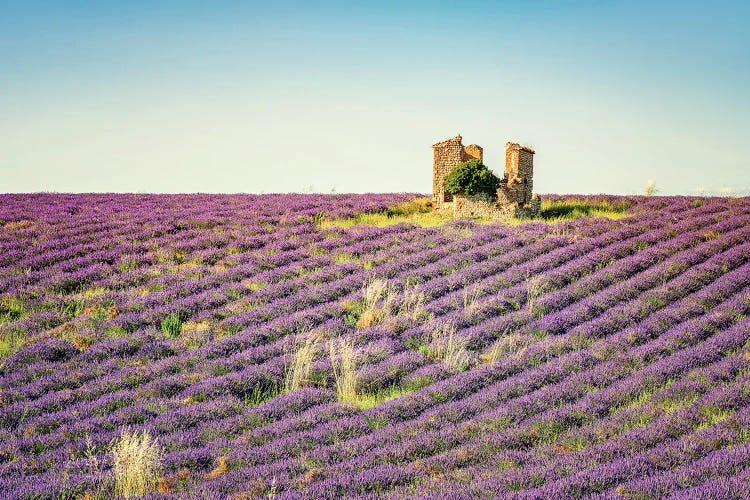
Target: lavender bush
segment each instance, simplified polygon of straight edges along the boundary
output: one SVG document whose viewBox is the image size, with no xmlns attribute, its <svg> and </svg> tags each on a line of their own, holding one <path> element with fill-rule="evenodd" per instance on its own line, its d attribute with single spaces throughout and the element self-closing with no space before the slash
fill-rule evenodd
<svg viewBox="0 0 750 500">
<path fill-rule="evenodd" d="M 0 195 L 0 498 L 108 498 L 135 492 L 151 498 L 426 498 L 740 498 L 748 495 L 750 458 L 750 198 L 545 196 L 556 203 L 601 204 L 627 208 L 627 216 L 616 220 L 590 217 L 548 224 L 533 220 L 518 226 L 460 220 L 429 228 L 409 223 L 341 228 L 320 222 L 383 210 L 415 199 L 413 194 L 327 195 L 34 195 Z M 131 478 L 137 488 L 123 488 L 122 436 L 146 436 L 159 446 L 147 476 Z"/>
</svg>

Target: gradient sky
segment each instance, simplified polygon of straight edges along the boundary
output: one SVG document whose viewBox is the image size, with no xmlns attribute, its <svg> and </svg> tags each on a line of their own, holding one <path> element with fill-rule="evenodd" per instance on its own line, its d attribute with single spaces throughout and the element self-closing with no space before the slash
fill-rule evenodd
<svg viewBox="0 0 750 500">
<path fill-rule="evenodd" d="M 0 2 L 0 192 L 56 191 L 67 192 L 431 192 L 432 144 L 457 134 L 484 147 L 486 164 L 501 174 L 505 141 L 521 142 L 535 147 L 535 190 L 541 193 L 641 193 L 650 179 L 661 194 L 750 194 L 750 2 L 386 2 L 161 2 L 122 0 L 115 2 Z"/>
</svg>

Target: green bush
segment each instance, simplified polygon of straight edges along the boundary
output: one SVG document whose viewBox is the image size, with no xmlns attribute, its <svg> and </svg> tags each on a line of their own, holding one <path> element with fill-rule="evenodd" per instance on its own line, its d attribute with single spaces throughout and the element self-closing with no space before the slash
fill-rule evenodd
<svg viewBox="0 0 750 500">
<path fill-rule="evenodd" d="M 479 160 L 476 159 L 461 163 L 445 178 L 445 189 L 447 193 L 455 195 L 460 194 L 470 195 L 487 194 L 492 197 L 496 197 L 496 191 L 500 184 L 500 179 Z"/>
</svg>

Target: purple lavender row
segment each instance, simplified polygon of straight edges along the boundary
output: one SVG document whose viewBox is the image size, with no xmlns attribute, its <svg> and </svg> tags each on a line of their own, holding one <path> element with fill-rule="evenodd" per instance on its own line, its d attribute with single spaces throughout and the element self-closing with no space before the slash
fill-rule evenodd
<svg viewBox="0 0 750 500">
<path fill-rule="evenodd" d="M 742 346 L 750 336 L 748 329 L 750 325 L 750 320 L 746 320 L 736 326 L 713 337 L 718 345 L 708 347 L 700 345 L 679 356 L 683 361 L 675 366 L 673 360 L 669 358 L 650 367 L 646 371 L 663 378 L 666 374 L 677 374 L 693 365 L 694 361 L 691 351 L 699 352 L 703 360 L 709 361 L 711 355 L 716 359 L 724 349 Z M 345 469 L 335 468 L 335 475 L 308 488 L 306 493 L 314 495 L 325 490 L 334 490 L 340 493 L 349 492 L 357 492 L 357 479 L 359 475 L 356 471 L 372 469 L 374 463 L 379 462 L 369 459 L 357 459 L 355 464 Z M 480 450 L 501 450 L 526 446 L 525 437 L 530 429 L 529 423 L 519 427 L 515 427 L 494 435 L 489 439 L 474 439 L 467 443 L 465 438 L 460 449 L 468 451 L 476 447 L 482 453 L 487 453 Z M 424 440 L 424 434 L 419 434 L 410 444 L 410 450 L 429 450 L 434 449 L 429 440 Z M 397 455 L 414 456 L 407 452 L 401 451 L 404 445 L 390 449 L 387 463 L 398 462 Z M 563 415 L 558 410 L 553 412 L 548 421 L 565 422 L 571 422 L 571 420 L 562 420 Z M 422 461 L 424 467 L 435 470 L 441 470 L 438 464 L 432 459 Z M 440 439 L 441 443 L 451 439 L 455 434 L 453 428 L 449 432 L 441 432 Z M 643 379 L 645 375 L 640 372 L 625 380 L 629 383 L 634 383 L 636 379 Z M 538 423 L 546 415 L 541 415 L 533 419 Z M 662 367 L 670 366 L 669 371 L 665 374 Z M 346 482 L 342 481 L 343 478 L 348 478 Z M 577 494 L 573 491 L 567 494 Z"/>
<path fill-rule="evenodd" d="M 677 466 L 694 456 L 699 457 L 714 449 L 741 443 L 746 440 L 740 430 L 750 424 L 750 400 L 747 395 L 749 386 L 748 379 L 744 379 L 726 387 L 720 387 L 699 399 L 693 404 L 672 416 L 670 424 L 663 427 L 652 426 L 628 432 L 632 444 L 639 444 L 646 441 L 656 444 L 654 450 L 639 451 L 631 450 L 627 455 L 593 467 L 581 469 L 569 476 L 538 488 L 530 489 L 518 496 L 525 498 L 548 498 L 552 496 L 575 496 L 603 492 L 633 477 L 646 476 Z M 701 430 L 699 425 L 709 423 L 705 410 L 717 406 L 735 412 L 732 419 L 719 422 Z M 694 428 L 700 428 L 695 433 L 688 433 Z"/>
<path fill-rule="evenodd" d="M 533 259 L 528 259 L 522 264 L 513 267 L 498 280 L 495 276 L 476 283 L 473 288 L 486 291 L 492 285 L 492 281 L 500 282 L 509 284 L 521 282 L 532 270 L 537 272 L 541 269 L 563 265 L 558 267 L 570 282 L 574 281 L 579 274 L 592 271 L 598 262 L 605 262 L 614 256 L 609 246 L 599 249 L 608 241 L 619 241 L 623 236 L 617 232 L 613 235 L 607 234 L 604 241 L 596 240 L 590 245 L 579 243 L 574 246 L 568 246 Z M 449 302 L 456 312 L 440 318 L 441 322 L 449 322 L 460 327 L 466 324 L 464 310 L 455 298 Z M 486 306 L 493 300 L 486 300 L 472 307 L 472 316 L 482 318 L 482 309 L 488 309 L 487 315 L 492 309 Z M 382 368 L 363 374 L 364 378 L 376 378 L 388 369 Z M 665 236 L 662 231 L 654 230 L 655 241 Z M 586 258 L 582 258 L 582 250 L 596 248 L 597 252 L 586 253 Z M 523 312 L 510 314 L 532 318 L 534 316 Z M 444 301 L 445 297 L 431 303 L 430 308 L 434 309 L 434 303 Z M 621 244 L 626 248 L 631 248 L 627 240 Z M 522 286 L 514 290 L 522 296 Z M 408 331 L 407 335 L 412 335 L 420 329 Z M 563 286 L 565 282 L 558 280 L 558 286 Z M 526 298 L 522 297 L 520 301 L 522 305 Z M 567 260 L 571 260 L 568 264 L 562 264 Z M 500 299 L 500 304 L 508 301 Z M 628 253 L 618 254 L 624 256 Z M 570 269 L 575 267 L 575 272 Z"/>
<path fill-rule="evenodd" d="M 169 290 L 154 294 L 148 305 L 152 310 L 149 314 L 154 318 L 150 319 L 139 320 L 137 315 L 121 318 L 115 321 L 127 321 L 128 328 L 136 328 L 156 321 L 170 312 L 166 310 L 171 306 L 170 294 Z M 275 283 L 280 281 L 283 274 L 290 272 L 282 266 L 289 266 L 291 260 L 280 261 L 274 255 L 273 270 L 255 276 L 252 272 L 243 273 L 244 269 L 238 269 L 233 272 L 237 277 L 234 281 L 244 278 L 251 278 L 265 282 Z M 275 297 L 282 297 L 290 292 L 284 292 L 281 284 L 275 286 L 277 287 L 263 290 L 256 294 L 259 300 L 268 301 Z M 313 266 L 322 266 L 330 262 L 329 258 L 313 257 L 301 262 L 300 265 Z M 383 241 L 393 236 L 391 231 L 375 242 Z M 297 251 L 301 256 L 306 256 L 307 250 L 301 249 Z M 196 292 L 187 292 L 182 294 L 188 297 Z M 191 307 L 185 314 L 191 313 L 196 307 Z M 161 306 L 164 310 L 154 310 L 153 308 Z M 305 279 L 299 278 L 296 282 L 302 283 Z M 318 279 L 315 275 L 307 279 Z M 346 251 L 348 247 L 343 247 L 341 251 Z M 213 280 L 219 283 L 224 280 Z"/>
<path fill-rule="evenodd" d="M 552 388 L 552 386 L 550 386 L 546 388 L 548 389 L 548 390 Z M 452 395 L 448 394 L 449 397 Z M 611 364 L 610 362 L 609 364 Z"/>
<path fill-rule="evenodd" d="M 709 279 L 704 273 L 703 268 L 691 271 L 670 284 L 669 290 L 665 289 L 654 294 L 649 294 L 645 303 L 638 301 L 630 305 L 626 303 L 611 310 L 599 318 L 585 322 L 571 332 L 571 337 L 583 340 L 592 338 L 592 332 L 599 331 L 599 335 L 614 331 L 652 311 L 655 306 L 663 306 L 676 299 L 682 294 L 693 291 L 705 283 L 705 279 Z M 529 358 L 542 362 L 552 356 L 558 355 L 570 349 L 567 340 L 553 338 L 543 342 L 538 342 L 538 337 L 531 332 L 524 335 L 528 339 L 526 351 Z M 727 270 L 737 265 L 743 257 L 743 251 L 733 249 L 727 257 L 715 258 L 707 264 L 707 270 L 715 275 L 725 272 L 724 266 L 729 266 Z M 732 273 L 738 277 L 740 283 L 744 283 L 748 272 L 744 270 L 738 274 Z M 432 375 L 431 369 L 425 368 L 423 373 L 417 373 L 413 376 Z M 480 327 L 473 327 L 461 333 L 471 335 Z M 524 325 L 520 321 L 516 325 Z"/>
<path fill-rule="evenodd" d="M 745 495 L 739 493 L 744 490 L 740 487 L 733 491 L 735 498 L 750 496 L 750 483 L 748 483 L 747 470 L 750 466 L 750 443 L 746 442 L 732 446 L 727 446 L 711 452 L 704 457 L 668 471 L 628 481 L 620 485 L 612 491 L 606 493 L 603 497 L 616 498 L 627 495 L 634 496 L 640 494 L 647 494 L 664 498 L 675 493 L 679 498 L 681 490 L 687 490 L 683 494 L 690 492 L 697 497 L 700 491 L 709 498 L 714 498 L 703 489 L 706 482 L 719 479 L 725 481 L 733 477 L 741 476 L 745 473 Z M 696 487 L 703 486 L 700 490 Z"/>
<path fill-rule="evenodd" d="M 722 239 L 699 243 L 694 250 L 689 246 L 697 242 L 690 233 L 681 238 L 681 244 L 673 248 L 679 252 L 664 260 L 656 258 L 652 255 L 642 258 L 637 254 L 614 264 L 617 273 L 607 276 L 610 271 L 606 267 L 594 274 L 593 281 L 606 285 L 603 289 L 592 287 L 587 289 L 590 295 L 555 312 L 550 312 L 537 321 L 529 310 L 510 314 L 475 325 L 463 332 L 480 345 L 485 345 L 504 332 L 517 330 L 530 333 L 537 331 L 555 334 L 572 328 L 577 324 L 593 319 L 608 308 L 612 307 L 657 284 L 676 275 L 687 261 L 697 264 L 710 256 L 712 252 L 729 247 L 733 243 L 747 240 L 748 225 L 726 235 Z M 524 289 L 515 289 L 505 293 L 516 293 L 515 301 L 523 298 Z M 569 291 L 576 292 L 577 282 L 569 286 Z M 656 253 L 666 258 L 664 252 L 657 247 Z M 631 276 L 630 269 L 641 272 Z M 539 301 L 545 300 L 545 295 L 540 295 Z M 625 281 L 614 281 L 615 276 Z M 512 302 L 515 298 L 511 295 L 508 301 Z M 600 274 L 606 281 L 599 281 Z M 674 263 L 675 267 L 669 268 Z"/>
<path fill-rule="evenodd" d="M 527 277 L 543 273 L 555 273 L 550 281 L 561 287 L 574 282 L 583 274 L 588 273 L 611 259 L 621 259 L 631 254 L 633 250 L 631 239 L 638 238 L 640 228 L 634 232 L 606 234 L 590 243 L 586 241 L 578 243 L 560 251 L 570 260 L 567 264 L 555 255 L 550 260 L 528 261 L 511 269 L 501 280 L 509 288 L 524 281 Z M 507 306 L 509 301 L 490 296 L 490 300 L 479 301 L 473 309 L 472 322 L 476 323 L 476 317 L 482 318 L 483 314 L 493 314 L 497 307 Z M 445 297 L 440 301 L 434 302 L 429 306 L 430 310 L 446 314 L 449 310 L 445 304 L 453 304 L 453 309 L 458 301 L 455 292 L 453 296 Z M 653 243 L 666 241 L 670 236 L 658 227 L 644 234 L 645 240 Z M 456 314 L 446 317 L 445 321 L 451 321 L 459 327 L 467 323 L 460 309 Z M 699 229 L 701 224 L 709 224 L 713 220 L 709 219 L 700 220 L 697 225 L 693 221 L 681 230 L 686 231 Z M 578 249 L 589 247 L 591 244 L 597 251 L 586 254 L 586 258 L 577 253 Z M 475 289 L 482 290 L 487 284 L 466 279 L 468 283 L 475 282 Z M 519 306 L 526 302 L 527 297 L 522 297 Z M 616 243 L 619 238 L 626 238 L 624 242 Z M 492 286 L 487 292 L 492 293 L 496 291 Z M 517 291 L 526 291 L 520 286 Z M 553 290 L 545 290 L 549 294 Z"/>
<path fill-rule="evenodd" d="M 674 494 L 669 496 L 669 500 L 692 500 L 698 498 L 709 498 L 713 500 L 734 500 L 750 498 L 750 466 L 729 477 L 720 476 L 708 479 L 700 485 L 675 492 Z M 729 461 L 735 457 L 728 457 Z"/>
<path fill-rule="evenodd" d="M 490 340 L 494 339 L 496 334 L 500 334 L 508 329 L 510 325 L 516 328 L 522 327 L 525 322 L 529 320 L 524 321 L 524 318 L 533 318 L 533 315 L 526 311 L 519 311 L 521 312 L 507 314 L 498 320 L 481 323 L 463 332 L 464 335 L 468 335 L 476 340 L 477 336 L 483 335 L 485 338 L 489 336 Z M 618 322 L 622 323 L 622 316 L 619 311 L 614 311 L 620 316 L 616 318 L 614 314 L 609 314 L 598 320 L 599 324 L 608 325 L 610 331 L 612 331 L 612 327 Z M 543 360 L 548 355 L 537 349 L 532 345 L 531 348 L 534 356 L 542 356 L 539 360 Z M 596 294 L 587 300 L 603 300 L 596 298 L 607 292 L 599 292 L 597 296 Z M 644 281 L 642 289 L 646 286 L 654 286 L 654 279 L 650 283 Z M 734 256 L 735 259 L 742 256 L 735 251 Z M 493 323 L 499 324 L 499 327 L 488 327 Z M 487 341 L 480 341 L 478 345 L 486 345 Z M 669 297 L 656 297 L 660 300 L 664 300 Z M 584 335 L 585 332 L 576 331 L 577 334 Z M 687 279 L 682 279 L 682 282 L 689 284 Z M 517 290 L 518 295 L 522 293 L 522 290 Z M 640 312 L 642 313 L 647 312 L 647 309 Z M 695 287 L 696 283 L 693 283 L 693 287 Z M 421 374 L 416 374 L 416 376 L 421 376 Z M 614 292 L 618 292 L 616 288 Z M 638 278 L 635 278 L 637 283 Z M 613 324 L 613 319 L 616 320 Z"/>
<path fill-rule="evenodd" d="M 659 405 L 668 405 L 672 401 L 689 402 L 702 396 L 717 387 L 723 387 L 741 375 L 749 364 L 743 355 L 734 355 L 691 371 L 689 376 L 673 383 L 667 382 L 666 387 L 652 393 L 647 387 L 642 393 L 651 396 L 646 402 L 611 408 L 608 416 L 598 420 L 588 421 L 581 427 L 562 433 L 549 444 L 542 444 L 531 449 L 501 453 L 495 461 L 508 461 L 513 465 L 506 470 L 493 472 L 492 484 L 503 489 L 522 489 L 536 486 L 541 482 L 559 478 L 564 474 L 571 474 L 578 470 L 581 463 L 604 463 L 631 453 L 627 432 L 634 427 L 653 426 L 664 427 L 669 425 L 669 419 L 676 420 Z M 489 466 L 484 464 L 470 469 L 463 469 L 463 473 L 483 475 Z M 560 443 L 573 443 L 578 452 L 565 449 Z M 647 443 L 641 442 L 639 448 L 643 449 Z M 634 401 L 638 402 L 643 398 L 638 395 Z"/>
<path fill-rule="evenodd" d="M 400 248 L 396 247 L 389 251 L 387 259 L 383 259 L 386 264 L 374 268 L 367 272 L 360 269 L 352 268 L 352 275 L 357 269 L 363 283 L 367 275 L 379 275 L 388 274 L 391 269 L 398 269 L 402 271 L 406 268 L 428 261 L 435 261 L 442 262 L 452 259 L 452 253 L 461 253 L 475 245 L 489 244 L 495 236 L 491 233 L 480 237 L 464 240 L 435 249 L 416 251 L 424 247 L 424 238 L 416 242 L 412 247 Z M 295 302 L 289 302 L 287 297 L 280 297 L 287 299 L 281 304 L 269 302 L 262 308 L 234 317 L 233 322 L 244 327 L 256 326 L 282 314 L 298 310 L 310 305 L 309 300 L 302 293 Z M 504 231 L 499 235 L 502 240 Z M 439 244 L 445 244 L 438 239 Z"/>
<path fill-rule="evenodd" d="M 100 247 L 92 246 L 77 248 L 71 247 L 70 242 L 71 235 L 61 233 L 59 241 L 66 241 L 58 245 L 61 251 L 68 252 L 57 255 L 57 259 L 50 261 L 50 257 L 55 258 L 54 254 L 49 253 L 50 248 L 43 247 L 40 250 L 44 251 L 43 258 L 47 260 L 37 262 L 27 261 L 21 261 L 18 267 L 37 269 L 44 267 L 48 267 L 59 259 L 65 259 L 74 256 L 82 256 L 93 251 Z M 149 228 L 141 231 L 134 239 L 144 241 L 160 237 L 159 233 L 154 233 L 153 229 Z M 117 234 L 128 235 L 129 228 L 126 223 L 118 225 L 123 228 L 123 232 Z M 163 226 L 162 232 L 166 233 L 175 227 L 168 224 Z M 98 243 L 100 245 L 106 245 L 99 237 L 97 241 L 92 238 L 92 242 Z M 94 229 L 101 229 L 101 227 L 93 224 Z M 166 234 L 167 237 L 174 235 Z M 200 237 L 199 233 L 195 233 Z M 132 235 L 132 230 L 129 234 Z"/>
<path fill-rule="evenodd" d="M 747 387 L 747 375 L 740 375 L 748 365 L 741 355 L 719 361 L 708 368 L 717 375 L 711 379 L 721 383 L 715 390 L 703 384 L 697 398 L 684 409 L 668 415 L 656 406 L 656 412 L 628 407 L 625 411 L 631 413 L 630 420 L 608 418 L 609 424 L 604 430 L 604 421 L 597 422 L 596 429 L 602 428 L 605 437 L 597 436 L 598 441 L 607 440 L 594 447 L 586 447 L 577 452 L 558 451 L 551 445 L 542 444 L 526 450 L 506 450 L 487 460 L 481 468 L 454 470 L 451 476 L 468 475 L 475 478 L 488 477 L 482 481 L 473 481 L 467 493 L 475 497 L 496 496 L 528 498 L 549 498 L 556 495 L 579 497 L 592 492 L 585 489 L 561 492 L 526 493 L 527 488 L 535 491 L 536 486 L 564 474 L 571 476 L 576 475 L 584 464 L 606 464 L 629 457 L 636 451 L 647 456 L 657 468 L 667 463 L 674 464 L 678 459 L 689 460 L 711 450 L 708 446 L 717 447 L 726 445 L 726 441 L 702 439 L 693 444 L 694 434 L 721 436 L 724 432 L 715 428 L 707 431 L 700 430 L 712 421 L 706 412 L 714 411 L 718 403 L 725 412 L 743 408 L 747 397 L 742 395 Z M 452 480 L 446 479 L 423 482 L 418 491 L 420 495 L 437 495 L 449 488 Z M 644 427 L 637 425 L 639 411 L 655 417 Z M 598 475 L 585 475 L 592 484 L 598 480 Z M 527 455 L 538 456 L 537 463 L 527 461 Z M 741 437 L 736 431 L 736 422 L 733 440 Z M 572 441 L 577 435 L 562 435 Z M 624 490 L 634 496 L 641 492 Z M 625 432 L 617 434 L 624 424 Z M 674 437 L 686 433 L 684 438 Z M 688 451 L 692 443 L 692 456 Z M 514 494 L 518 489 L 524 493 Z"/>
<path fill-rule="evenodd" d="M 656 328 L 665 323 L 665 319 L 671 316 L 676 320 L 686 312 L 678 310 L 668 315 L 662 315 L 653 321 L 654 326 L 651 328 Z M 736 282 L 732 286 L 732 276 L 726 276 L 730 279 L 728 281 L 731 286 L 727 287 L 726 285 L 716 287 L 720 294 L 730 294 L 733 287 L 738 286 Z M 388 405 L 388 403 L 385 403 L 376 410 L 370 410 L 381 418 L 388 415 L 383 413 Z M 436 386 L 430 389 L 436 393 L 445 393 L 448 389 L 442 383 L 441 386 Z M 455 398 L 459 395 L 454 390 L 448 392 L 447 395 L 450 398 Z M 657 330 L 651 330 L 650 335 L 657 335 Z M 621 336 L 624 338 L 630 335 L 630 332 L 626 332 Z M 486 374 L 482 374 L 485 376 L 479 378 L 478 381 L 486 378 Z M 383 420 L 392 421 L 392 418 L 385 418 Z M 747 274 L 747 268 L 741 271 Z M 702 308 L 698 308 L 697 311 L 702 312 Z M 740 284 L 745 283 L 740 278 Z M 706 297 L 705 293 L 699 295 Z M 643 335 L 643 329 L 641 329 L 641 335 Z M 421 412 L 422 410 L 417 410 Z"/>
<path fill-rule="evenodd" d="M 443 393 L 445 392 L 443 388 L 436 387 L 434 388 L 430 388 L 430 392 L 439 393 Z M 369 453 L 368 451 L 363 449 L 357 449 L 357 451 L 353 451 L 356 449 L 352 449 L 351 452 L 356 453 L 360 455 Z M 375 415 L 383 415 L 382 411 L 386 408 L 380 407 Z M 448 398 L 455 398 L 458 395 L 449 393 L 447 395 Z M 392 421 L 392 419 L 385 418 L 384 421 Z M 383 406 L 387 406 L 389 404 L 384 402 Z M 528 386 L 528 384 L 521 384 L 521 386 Z M 412 399 L 411 396 L 405 399 Z M 422 391 L 427 392 L 426 389 Z M 346 446 L 351 446 L 350 444 Z"/>
<path fill-rule="evenodd" d="M 672 335 L 636 349 L 638 355 L 642 357 L 648 355 L 648 351 L 666 352 L 667 356 L 613 384 L 609 385 L 606 389 L 588 394 L 585 385 L 577 391 L 583 390 L 584 398 L 572 405 L 564 406 L 541 413 L 524 423 L 526 433 L 535 424 L 543 424 L 557 418 L 561 422 L 569 426 L 580 420 L 580 415 L 576 417 L 577 413 L 582 411 L 587 415 L 595 417 L 605 415 L 612 408 L 631 400 L 648 387 L 658 387 L 671 377 L 720 357 L 723 350 L 730 346 L 741 346 L 747 339 L 747 319 L 715 335 L 708 342 L 702 342 L 705 335 L 704 326 L 693 327 L 692 331 L 685 331 L 679 341 L 683 344 L 690 336 L 694 339 L 687 349 L 671 354 L 661 346 L 675 340 Z M 492 436 L 492 449 L 501 450 L 516 447 L 523 442 L 524 428 L 514 427 Z M 449 468 L 454 460 L 459 459 L 462 466 L 471 463 L 467 458 L 472 455 L 466 453 L 474 447 L 471 442 L 466 442 L 459 449 L 451 451 L 450 455 L 454 457 L 450 461 L 445 456 L 436 465 L 440 464 Z M 504 414 L 514 419 L 513 413 L 508 414 L 506 410 L 495 410 L 488 417 L 498 419 Z M 532 402 L 533 393 L 515 402 L 517 406 L 523 399 Z M 603 370 L 600 376 L 611 378 L 614 375 Z M 598 388 L 601 382 L 587 382 Z M 486 459 L 480 456 L 475 453 L 475 460 Z M 545 388 L 544 392 L 548 392 L 553 388 Z M 518 415 L 526 415 L 527 409 Z M 629 358 L 637 354 L 628 353 Z M 487 439 L 480 441 L 488 445 Z M 723 321 L 731 321 L 730 317 Z M 573 387 L 567 390 L 577 390 Z"/>
<path fill-rule="evenodd" d="M 437 386 L 435 389 L 432 389 L 436 392 L 445 393 L 446 389 L 444 388 L 439 388 L 438 390 Z M 447 398 L 451 399 L 455 399 L 456 395 L 457 396 L 455 393 L 450 393 L 450 391 L 447 395 Z"/>
</svg>

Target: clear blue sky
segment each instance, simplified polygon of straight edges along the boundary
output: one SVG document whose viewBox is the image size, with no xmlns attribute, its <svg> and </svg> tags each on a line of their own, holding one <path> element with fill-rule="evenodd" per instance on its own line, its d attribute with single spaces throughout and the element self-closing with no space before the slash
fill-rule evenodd
<svg viewBox="0 0 750 500">
<path fill-rule="evenodd" d="M 750 2 L 388 2 L 155 2 L 121 0 L 117 2 L 0 2 L 0 192 L 44 191 L 235 192 L 375 192 L 431 190 L 432 144 L 461 132 L 465 142 L 483 145 L 487 165 L 501 173 L 505 141 L 521 142 L 535 147 L 535 190 L 544 193 L 640 193 L 651 179 L 662 194 L 750 192 Z"/>
</svg>

